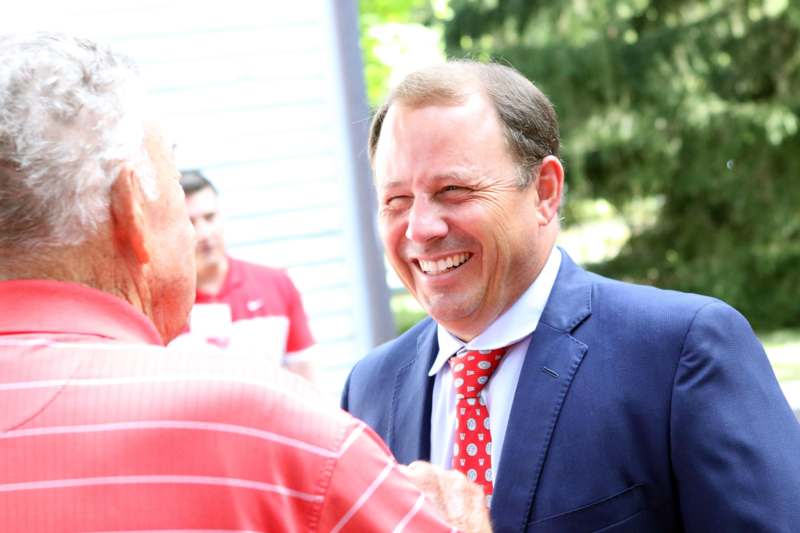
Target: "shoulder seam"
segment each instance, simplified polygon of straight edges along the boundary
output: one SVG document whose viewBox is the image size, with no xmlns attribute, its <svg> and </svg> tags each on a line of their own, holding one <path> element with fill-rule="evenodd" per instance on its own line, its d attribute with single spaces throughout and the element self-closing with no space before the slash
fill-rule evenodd
<svg viewBox="0 0 800 533">
<path fill-rule="evenodd" d="M 318 480 L 318 488 L 322 497 L 321 501 L 314 506 L 314 512 L 309 514 L 308 531 L 311 532 L 317 531 L 318 529 L 323 508 L 329 499 L 329 495 L 333 473 L 340 458 L 341 458 L 341 453 L 326 459 Z M 347 435 L 350 424 L 342 424 L 342 427 L 334 443 L 333 449 L 341 450 L 343 444 Z M 357 424 L 353 431 L 359 430 L 359 424 Z"/>
</svg>

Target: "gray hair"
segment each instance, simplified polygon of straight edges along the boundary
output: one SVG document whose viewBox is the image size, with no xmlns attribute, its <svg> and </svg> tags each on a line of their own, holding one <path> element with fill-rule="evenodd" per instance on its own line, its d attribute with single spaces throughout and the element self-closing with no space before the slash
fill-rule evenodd
<svg viewBox="0 0 800 533">
<path fill-rule="evenodd" d="M 370 160 L 373 164 L 384 118 L 393 103 L 417 107 L 438 104 L 458 104 L 477 91 L 482 91 L 492 102 L 504 131 L 507 146 L 519 169 L 518 185 L 524 188 L 532 181 L 534 168 L 548 155 L 559 156 L 560 141 L 558 120 L 552 103 L 534 84 L 513 68 L 495 63 L 484 63 L 468 60 L 453 60 L 418 70 L 408 75 L 392 91 L 387 99 L 376 112 L 370 130 L 368 147 Z"/>
<path fill-rule="evenodd" d="M 49 246 L 65 246 L 81 244 L 109 218 L 110 190 L 123 164 L 130 164 L 142 177 L 142 186 L 149 197 L 155 197 L 154 173 L 144 145 L 143 91 L 138 82 L 138 72 L 130 60 L 92 42 L 59 34 L 38 33 L 29 35 L 0 35 L 0 249 L 27 251 Z"/>
</svg>

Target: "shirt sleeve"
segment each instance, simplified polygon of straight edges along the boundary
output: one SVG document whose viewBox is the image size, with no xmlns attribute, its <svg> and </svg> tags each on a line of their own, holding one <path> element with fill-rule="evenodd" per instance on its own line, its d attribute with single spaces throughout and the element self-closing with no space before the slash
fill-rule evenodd
<svg viewBox="0 0 800 533">
<path fill-rule="evenodd" d="M 290 357 L 293 352 L 298 352 L 306 349 L 314 344 L 314 340 L 310 330 L 307 317 L 300 294 L 296 287 L 288 276 L 284 273 L 285 276 L 289 325 L 286 348 L 286 352 Z"/>
<path fill-rule="evenodd" d="M 387 531 L 423 531 L 432 533 L 456 531 L 445 524 L 418 489 L 401 473 L 396 462 L 382 441 L 367 427 L 361 422 L 354 421 L 352 430 L 344 440 L 337 459 L 333 463 L 316 531 L 336 533 L 342 532 Z"/>
</svg>

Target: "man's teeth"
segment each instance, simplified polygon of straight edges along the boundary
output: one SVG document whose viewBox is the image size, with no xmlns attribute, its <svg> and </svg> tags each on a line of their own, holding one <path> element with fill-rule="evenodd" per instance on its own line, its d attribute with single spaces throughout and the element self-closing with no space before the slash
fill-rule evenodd
<svg viewBox="0 0 800 533">
<path fill-rule="evenodd" d="M 438 274 L 449 269 L 457 267 L 464 263 L 470 256 L 468 253 L 461 253 L 435 261 L 419 260 L 421 270 L 427 274 Z"/>
</svg>

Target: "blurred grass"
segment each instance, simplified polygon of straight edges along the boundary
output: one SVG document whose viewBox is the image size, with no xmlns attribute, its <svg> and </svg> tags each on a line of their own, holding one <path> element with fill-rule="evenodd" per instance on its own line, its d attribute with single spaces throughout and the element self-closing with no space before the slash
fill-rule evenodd
<svg viewBox="0 0 800 533">
<path fill-rule="evenodd" d="M 793 364 L 773 363 L 773 367 L 779 382 L 784 382 L 800 380 L 800 362 Z"/>
<path fill-rule="evenodd" d="M 800 380 L 800 328 L 795 329 L 787 329 L 770 332 L 762 332 L 757 334 L 763 344 L 772 364 L 777 377 L 782 382 Z M 395 292 L 391 300 L 391 305 L 398 334 L 402 333 L 424 318 L 426 314 L 412 296 L 403 290 Z"/>
<path fill-rule="evenodd" d="M 795 329 L 787 329 L 766 333 L 762 333 L 758 334 L 771 361 L 777 377 L 782 382 L 800 380 L 800 328 Z"/>
</svg>

